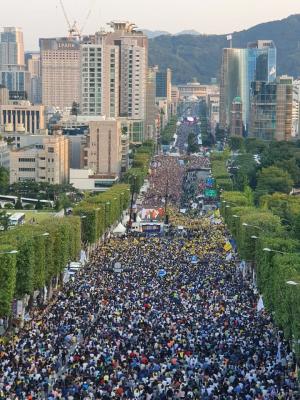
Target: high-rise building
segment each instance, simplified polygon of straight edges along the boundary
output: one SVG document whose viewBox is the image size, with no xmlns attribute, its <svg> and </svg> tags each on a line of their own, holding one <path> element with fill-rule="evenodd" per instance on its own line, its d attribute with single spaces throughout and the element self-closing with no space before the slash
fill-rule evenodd
<svg viewBox="0 0 300 400">
<path fill-rule="evenodd" d="M 156 74 L 156 97 L 159 98 L 165 98 L 170 102 L 171 102 L 172 88 L 172 72 L 170 68 L 168 68 L 164 71 L 160 71 L 162 70 L 157 69 Z"/>
<path fill-rule="evenodd" d="M 243 105 L 240 97 L 236 97 L 233 101 L 232 103 L 231 112 L 230 135 L 233 136 L 243 136 L 243 118 L 242 120 L 243 114 Z"/>
<path fill-rule="evenodd" d="M 221 74 L 220 99 L 220 124 L 221 128 L 225 129 L 229 128 L 231 115 L 231 108 L 234 98 L 240 97 L 243 105 L 243 122 L 246 133 L 248 130 L 250 111 L 250 93 L 251 83 L 257 80 L 268 82 L 273 82 L 276 78 L 276 48 L 273 41 L 267 40 L 261 40 L 249 44 L 247 48 L 242 49 L 234 48 L 225 48 L 223 51 Z"/>
<path fill-rule="evenodd" d="M 95 43 L 81 44 L 81 87 L 80 110 L 82 115 L 118 117 L 119 113 L 119 76 L 120 72 L 119 59 L 119 49 L 117 45 L 107 43 L 107 35 L 99 33 L 95 35 Z"/>
<path fill-rule="evenodd" d="M 42 102 L 42 98 L 41 91 L 42 91 L 41 84 L 41 74 L 40 57 L 40 53 L 38 52 L 27 52 L 25 55 L 26 68 L 27 70 L 31 75 L 31 102 L 35 104 L 39 104 Z"/>
<path fill-rule="evenodd" d="M 80 44 L 75 38 L 62 38 L 39 39 L 40 49 L 41 74 L 42 80 L 42 103 L 46 106 L 51 106 L 58 107 L 62 110 L 67 107 L 71 107 L 73 102 L 79 102 L 80 98 Z"/>
<path fill-rule="evenodd" d="M 34 145 L 12 150 L 10 153 L 10 183 L 29 180 L 39 182 L 46 182 L 52 184 L 63 184 L 69 182 L 69 143 L 67 137 L 60 135 L 49 136 L 45 135 L 43 139 L 42 144 Z"/>
<path fill-rule="evenodd" d="M 267 140 L 290 140 L 292 136 L 293 93 L 293 80 L 291 77 L 284 76 L 277 78 L 276 82 L 257 81 L 252 83 L 251 90 L 251 113 L 249 135 L 255 137 Z"/>
<path fill-rule="evenodd" d="M 152 139 L 156 141 L 157 137 L 157 125 L 158 109 L 156 105 L 156 72 L 155 68 L 148 68 L 147 84 L 146 93 L 146 111 L 145 134 L 145 139 Z"/>
<path fill-rule="evenodd" d="M 294 80 L 293 83 L 293 102 L 292 121 L 292 125 L 293 123 L 292 130 L 292 136 L 299 136 L 300 134 L 300 80 Z"/>
<path fill-rule="evenodd" d="M 21 29 L 16 27 L 4 27 L 2 32 L 0 34 L 0 69 L 5 69 L 9 66 L 23 66 L 23 68 L 25 64 L 24 59 L 24 52 L 23 33 Z"/>
<path fill-rule="evenodd" d="M 5 27 L 0 34 L 0 84 L 6 87 L 11 92 L 21 92 L 26 93 L 26 98 L 31 99 L 31 77 L 29 72 L 25 70 L 24 51 L 23 34 L 20 28 L 12 27 Z"/>
<path fill-rule="evenodd" d="M 114 31 L 107 34 L 107 44 L 116 45 L 119 49 L 120 58 L 119 75 L 120 93 L 119 116 L 137 120 L 141 119 L 145 121 L 146 109 L 146 91 L 148 67 L 148 38 L 141 31 L 137 31 L 134 24 L 127 22 L 116 22 L 114 21 L 109 24 Z"/>
</svg>

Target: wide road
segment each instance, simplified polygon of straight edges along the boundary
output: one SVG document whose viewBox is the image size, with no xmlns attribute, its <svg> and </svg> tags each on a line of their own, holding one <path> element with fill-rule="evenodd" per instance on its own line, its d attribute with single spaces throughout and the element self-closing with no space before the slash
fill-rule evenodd
<svg viewBox="0 0 300 400">
<path fill-rule="evenodd" d="M 257 312 L 258 297 L 243 278 L 236 264 L 235 256 L 228 262 L 223 247 L 228 238 L 223 225 L 214 225 L 207 217 L 196 221 L 196 227 L 187 232 L 188 239 L 175 231 L 171 237 L 136 238 L 132 237 L 111 240 L 97 249 L 87 267 L 60 292 L 57 301 L 35 320 L 9 344 L 0 346 L 0 399 L 130 399 L 153 400 L 176 399 L 247 399 L 296 399 L 293 355 L 272 322 L 271 317 L 263 311 Z M 191 221 L 172 210 L 172 216 L 175 225 L 178 220 L 188 226 Z M 117 261 L 121 264 L 121 272 L 117 273 L 112 270 Z"/>
</svg>

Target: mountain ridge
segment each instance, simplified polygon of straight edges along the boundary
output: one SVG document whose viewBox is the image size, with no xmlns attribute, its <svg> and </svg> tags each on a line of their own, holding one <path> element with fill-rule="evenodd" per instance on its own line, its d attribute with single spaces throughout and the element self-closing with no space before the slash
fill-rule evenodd
<svg viewBox="0 0 300 400">
<path fill-rule="evenodd" d="M 165 35 L 161 35 L 149 40 L 149 65 L 159 65 L 162 70 L 169 67 L 173 70 L 173 83 L 177 84 L 189 82 L 195 77 L 202 83 L 209 83 L 211 79 L 215 77 L 219 78 L 222 54 L 222 49 L 229 46 L 226 38 L 226 34 L 219 35 L 213 34 L 208 35 L 199 33 L 198 35 L 185 34 L 173 35 L 169 34 Z M 293 14 L 286 18 L 269 22 L 265 22 L 243 30 L 232 33 L 233 39 L 233 47 L 246 47 L 248 43 L 259 39 L 266 40 L 273 40 L 277 48 L 277 57 L 278 75 L 287 74 L 296 77 L 300 77 L 300 14 Z"/>
</svg>

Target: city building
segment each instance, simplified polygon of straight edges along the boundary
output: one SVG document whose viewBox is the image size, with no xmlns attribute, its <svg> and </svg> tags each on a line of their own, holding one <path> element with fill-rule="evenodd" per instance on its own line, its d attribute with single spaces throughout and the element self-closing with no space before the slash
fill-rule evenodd
<svg viewBox="0 0 300 400">
<path fill-rule="evenodd" d="M 111 177 L 120 176 L 122 168 L 122 130 L 121 121 L 116 119 L 107 119 L 103 118 L 102 120 L 89 121 L 89 131 L 86 137 L 83 147 L 83 168 L 93 170 L 95 175 L 107 176 Z M 128 158 L 128 149 L 126 148 L 127 153 L 126 155 Z"/>
<path fill-rule="evenodd" d="M 12 27 L 4 27 L 2 32 L 0 32 L 0 84 L 6 87 L 11 92 L 22 92 L 26 93 L 26 98 L 31 99 L 31 73 L 25 70 L 24 49 L 23 34 L 20 28 Z"/>
<path fill-rule="evenodd" d="M 10 161 L 9 155 L 9 151 L 8 146 L 6 141 L 0 138 L 0 167 L 5 167 L 3 168 L 9 169 L 9 159 Z"/>
<path fill-rule="evenodd" d="M 181 99 L 187 99 L 192 97 L 197 98 L 206 98 L 207 94 L 207 85 L 202 85 L 198 82 L 195 80 L 192 82 L 190 82 L 184 85 L 179 85 L 177 86 L 179 93 L 180 100 Z"/>
<path fill-rule="evenodd" d="M 242 49 L 236 48 L 227 48 L 223 49 L 222 65 L 221 70 L 220 103 L 220 127 L 224 129 L 229 128 L 231 116 L 231 108 L 234 98 L 240 97 L 243 105 L 243 122 L 246 133 L 248 129 L 250 114 L 250 95 L 251 83 L 258 80 L 268 82 L 274 82 L 276 79 L 276 48 L 273 41 L 267 40 L 259 40 L 256 42 L 250 43 L 247 48 Z"/>
<path fill-rule="evenodd" d="M 17 131 L 12 130 L 10 125 L 8 124 L 4 129 L 0 131 L 0 135 L 8 142 L 10 146 L 17 149 L 34 145 L 39 145 L 43 144 L 44 137 L 48 135 L 48 130 L 40 130 L 33 134 L 28 133 L 24 132 L 23 125 L 19 126 Z"/>
<path fill-rule="evenodd" d="M 269 140 L 290 140 L 292 137 L 292 130 L 293 126 L 292 122 L 293 104 L 293 80 L 291 77 L 284 76 L 280 77 L 274 82 L 257 81 L 252 83 L 251 90 L 251 114 L 249 136 Z"/>
<path fill-rule="evenodd" d="M 25 71 L 25 67 L 8 67 L 5 69 L 0 69 L 0 85 L 4 86 L 11 92 L 23 92 L 26 99 L 31 99 L 31 74 L 27 71 Z"/>
<path fill-rule="evenodd" d="M 25 132 L 34 134 L 41 129 L 45 129 L 45 109 L 43 105 L 33 105 L 28 101 L 19 101 L 17 102 L 9 102 L 13 104 L 0 105 L 0 126 L 4 129 L 14 131 L 20 130 L 21 129 Z"/>
<path fill-rule="evenodd" d="M 70 168 L 70 183 L 75 188 L 82 191 L 101 192 L 108 190 L 112 186 L 119 181 L 118 176 L 96 175 L 93 170 L 89 169 L 74 169 Z"/>
<path fill-rule="evenodd" d="M 171 104 L 172 98 L 172 72 L 170 68 L 168 68 L 164 71 L 159 70 L 158 66 L 157 68 L 156 66 L 156 98 L 166 98 Z"/>
<path fill-rule="evenodd" d="M 4 27 L 2 32 L 0 34 L 0 69 L 5 69 L 9 66 L 23 66 L 23 68 L 25 64 L 24 57 L 24 50 L 23 33 L 21 29 L 16 27 Z"/>
<path fill-rule="evenodd" d="M 217 94 L 209 94 L 208 97 L 207 101 L 208 111 L 208 115 L 210 126 L 210 130 L 213 136 L 215 136 L 216 129 L 219 123 L 220 109 L 220 95 L 219 93 Z"/>
<path fill-rule="evenodd" d="M 127 22 L 118 22 L 112 21 L 109 26 L 114 30 L 107 34 L 107 43 L 119 46 L 120 62 L 120 68 L 119 72 L 120 80 L 120 100 L 119 113 L 120 117 L 124 117 L 136 120 L 145 120 L 146 114 L 146 93 L 148 66 L 148 38 L 141 31 L 137 31 L 134 24 Z"/>
<path fill-rule="evenodd" d="M 230 133 L 231 136 L 240 136 L 242 137 L 244 132 L 243 117 L 243 105 L 240 97 L 236 97 L 233 101 L 232 103 L 231 112 Z"/>
<path fill-rule="evenodd" d="M 53 136 L 45 136 L 43 140 L 42 144 L 37 144 L 17 149 L 13 149 L 10 153 L 10 183 L 25 181 L 45 182 L 53 184 L 63 184 L 69 182 L 69 150 L 68 139 L 61 135 L 55 135 Z"/>
<path fill-rule="evenodd" d="M 4 105 L 9 104 L 9 99 L 10 101 L 9 94 L 9 90 L 5 87 L 6 86 L 0 85 L 0 105 Z"/>
<path fill-rule="evenodd" d="M 26 68 L 29 73 L 30 73 L 31 79 L 31 102 L 34 104 L 40 104 L 42 101 L 42 89 L 41 74 L 40 57 L 40 53 L 38 52 L 26 52 L 25 55 Z"/>
<path fill-rule="evenodd" d="M 147 80 L 146 95 L 146 111 L 145 132 L 144 139 L 149 140 L 149 139 L 157 141 L 157 133 L 158 113 L 158 109 L 156 105 L 156 72 L 155 68 L 149 67 L 148 70 Z"/>
<path fill-rule="evenodd" d="M 45 39 L 43 38 L 39 40 L 40 50 L 40 59 L 42 90 L 42 103 L 46 106 L 50 106 L 57 107 L 62 110 L 68 107 L 72 107 L 73 102 L 79 103 L 80 99 L 80 42 L 72 38 L 64 38 L 53 38 Z"/>
<path fill-rule="evenodd" d="M 300 135 L 300 80 L 294 80 L 293 83 L 293 99 L 292 120 L 292 136 L 295 137 Z"/>
<path fill-rule="evenodd" d="M 80 110 L 81 115 L 119 117 L 119 76 L 120 72 L 119 55 L 119 47 L 113 44 L 108 43 L 108 35 L 104 33 L 96 33 L 95 38 L 95 43 L 90 43 L 82 44 L 80 53 L 81 77 L 81 87 Z"/>
</svg>

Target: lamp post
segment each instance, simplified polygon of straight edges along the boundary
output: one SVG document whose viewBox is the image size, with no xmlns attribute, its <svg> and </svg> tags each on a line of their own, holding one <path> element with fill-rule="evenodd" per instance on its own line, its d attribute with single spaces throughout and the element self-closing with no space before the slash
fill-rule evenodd
<svg viewBox="0 0 300 400">
<path fill-rule="evenodd" d="M 255 225 L 249 224 L 245 222 L 244 222 L 241 224 L 245 227 L 250 227 L 258 229 L 262 231 L 265 231 L 260 227 Z"/>
<path fill-rule="evenodd" d="M 290 253 L 284 252 L 272 249 L 266 247 L 264 248 L 263 249 L 264 252 L 268 252 L 270 253 L 272 252 L 282 254 L 292 254 Z"/>
<path fill-rule="evenodd" d="M 19 251 L 17 250 L 10 250 L 12 251 L 8 251 L 0 252 L 0 255 L 11 255 L 19 253 Z"/>
<path fill-rule="evenodd" d="M 300 338 L 296 339 L 293 334 L 292 337 L 292 349 L 296 357 L 296 370 L 298 373 L 298 362 L 297 351 L 294 350 L 296 350 L 295 347 L 299 348 L 300 344 Z M 295 289 L 292 290 L 295 290 L 296 287 L 300 286 L 300 282 L 295 282 L 297 281 L 289 280 L 291 281 L 286 281 L 286 284 Z M 299 378 L 299 374 L 297 378 L 298 383 L 298 385 L 300 380 Z"/>
<path fill-rule="evenodd" d="M 132 226 L 132 218 L 133 206 L 134 198 L 136 183 L 137 176 L 135 174 L 133 177 L 133 184 L 131 190 L 131 196 L 130 213 L 129 220 L 127 226 L 127 234 Z"/>
<path fill-rule="evenodd" d="M 168 202 L 169 194 L 169 180 L 167 179 L 166 187 L 165 198 L 165 207 L 164 211 L 165 215 L 165 221 L 164 221 L 167 226 L 169 223 L 169 217 L 167 213 Z"/>
</svg>

